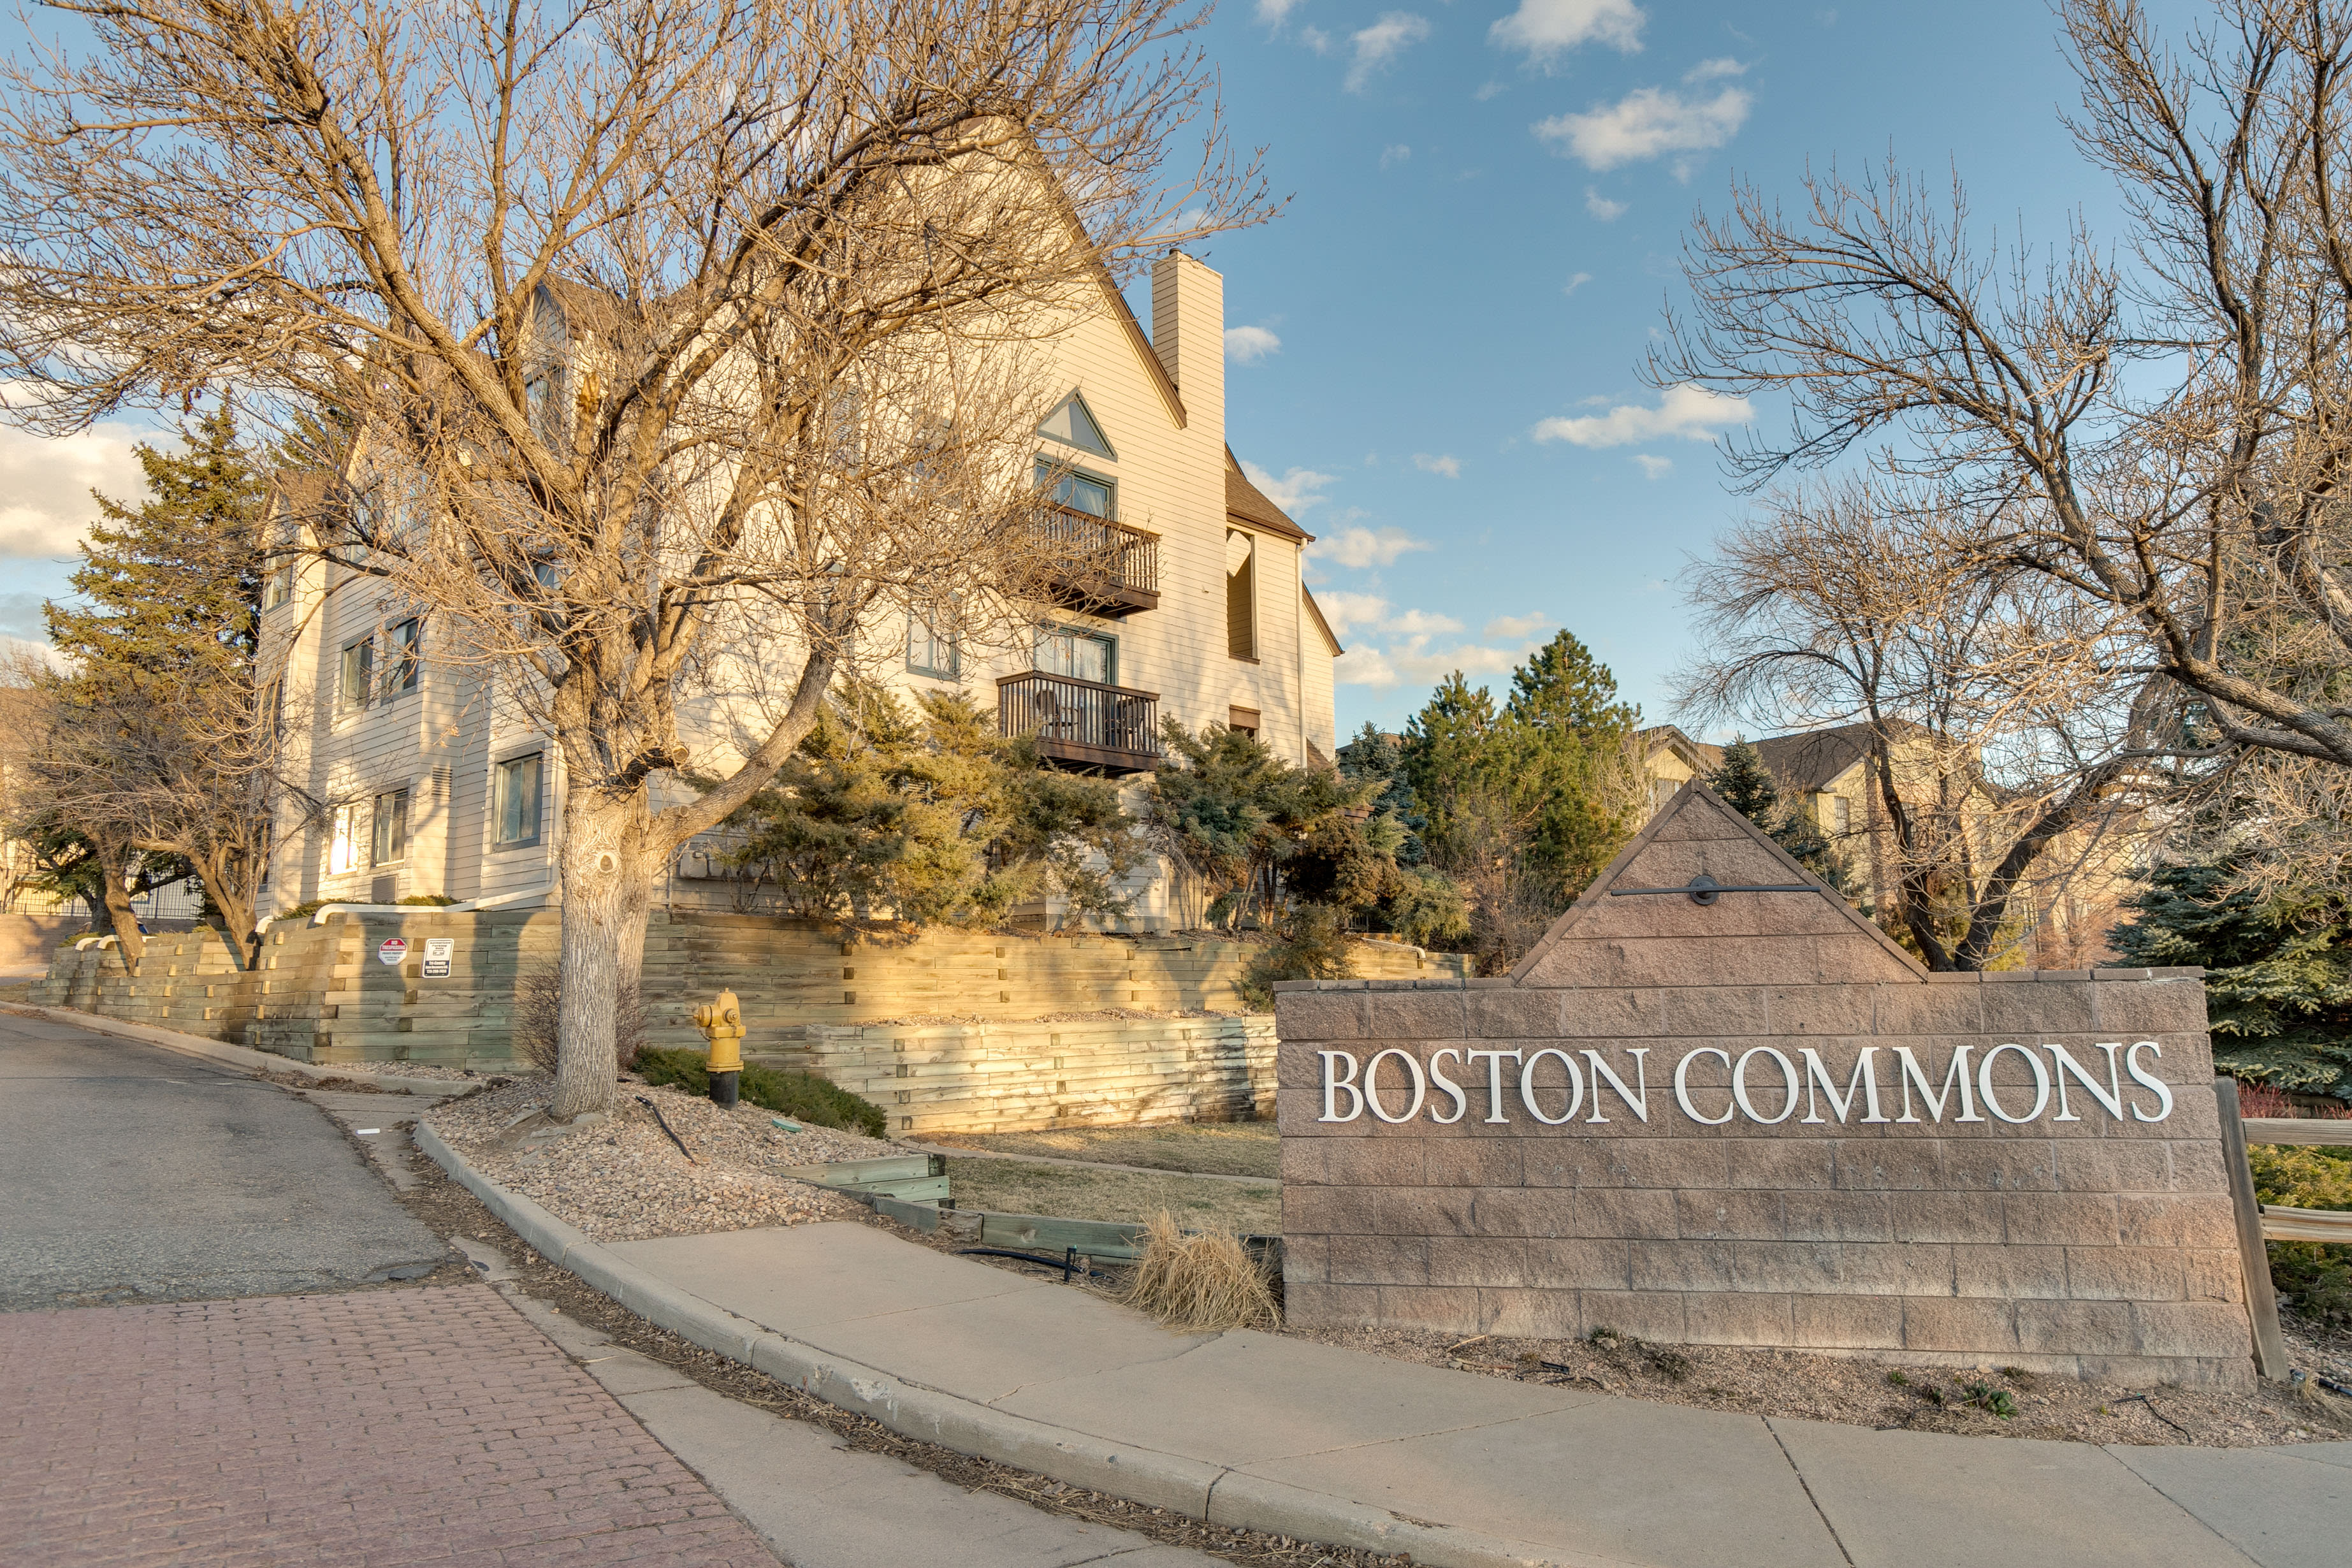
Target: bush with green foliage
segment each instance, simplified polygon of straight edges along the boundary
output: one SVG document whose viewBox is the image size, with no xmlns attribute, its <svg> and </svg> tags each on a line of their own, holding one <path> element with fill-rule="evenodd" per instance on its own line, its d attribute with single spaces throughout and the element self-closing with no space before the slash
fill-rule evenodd
<svg viewBox="0 0 2352 1568">
<path fill-rule="evenodd" d="M 1127 906 L 1119 886 L 1141 855 L 1134 823 L 1120 808 L 1117 784 L 1048 768 L 1031 738 L 1002 736 L 994 718 L 961 693 L 921 693 L 911 713 L 893 693 L 863 686 L 840 694 L 772 784 L 728 820 L 741 839 L 727 857 L 749 908 L 772 896 L 790 914 L 825 921 L 887 914 L 914 924 L 1003 925 L 1021 905 L 1055 895 L 1073 914 L 1116 914 Z"/>
<path fill-rule="evenodd" d="M 782 1070 L 747 1061 L 738 1080 L 740 1100 L 806 1124 L 857 1132 L 878 1139 L 887 1135 L 887 1116 L 880 1107 L 816 1075 Z M 671 1084 L 701 1098 L 709 1095 L 709 1054 L 686 1047 L 647 1047 L 637 1052 L 635 1070 L 649 1085 Z"/>
<path fill-rule="evenodd" d="M 2258 1201 L 2293 1208 L 2352 1211 L 2352 1149 L 2341 1146 L 2252 1144 L 2248 1150 Z M 2273 1283 L 2284 1298 L 2305 1315 L 2340 1327 L 2352 1327 L 2352 1245 L 2272 1241 L 2267 1246 Z"/>
<path fill-rule="evenodd" d="M 2339 893 L 2312 890 L 2259 891 L 2237 886 L 2231 863 L 2161 864 L 2145 876 L 2141 889 L 2122 900 L 2130 915 L 2110 933 L 2110 943 L 2126 963 L 2136 966 L 2202 965 L 2216 1068 L 2241 1079 L 2352 1101 L 2352 905 Z"/>
</svg>

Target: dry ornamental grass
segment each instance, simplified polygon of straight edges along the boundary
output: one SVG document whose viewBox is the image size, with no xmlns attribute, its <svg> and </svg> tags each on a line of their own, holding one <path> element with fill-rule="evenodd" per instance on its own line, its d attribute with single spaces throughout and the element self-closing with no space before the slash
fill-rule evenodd
<svg viewBox="0 0 2352 1568">
<path fill-rule="evenodd" d="M 1271 1330 L 1279 1325 L 1280 1314 L 1266 1277 L 1234 1236 L 1229 1233 L 1183 1234 L 1171 1215 L 1163 1211 L 1148 1222 L 1144 1252 L 1118 1300 L 1148 1313 L 1171 1329 L 1185 1331 L 1211 1331 L 1245 1328 Z"/>
</svg>

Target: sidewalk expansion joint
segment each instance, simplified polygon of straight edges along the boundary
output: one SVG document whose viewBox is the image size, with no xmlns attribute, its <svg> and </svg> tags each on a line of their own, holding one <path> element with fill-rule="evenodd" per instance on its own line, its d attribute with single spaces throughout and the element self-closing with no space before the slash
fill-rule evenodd
<svg viewBox="0 0 2352 1568">
<path fill-rule="evenodd" d="M 1844 1545 L 1836 1526 L 1830 1519 L 1804 1474 L 1770 1418 L 1760 1419 L 1795 1475 L 1809 1502 L 1813 1508 L 1843 1561 L 1850 1568 L 1855 1561 Z"/>
</svg>

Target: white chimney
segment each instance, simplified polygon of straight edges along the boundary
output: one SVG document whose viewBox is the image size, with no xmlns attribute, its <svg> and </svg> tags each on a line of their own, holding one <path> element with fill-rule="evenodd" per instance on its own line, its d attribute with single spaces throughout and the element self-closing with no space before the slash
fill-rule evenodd
<svg viewBox="0 0 2352 1568">
<path fill-rule="evenodd" d="M 1187 255 L 1173 251 L 1156 261 L 1152 270 L 1152 344 L 1184 404 L 1189 431 L 1222 445 L 1225 429 L 1223 289 L 1222 275 Z"/>
</svg>

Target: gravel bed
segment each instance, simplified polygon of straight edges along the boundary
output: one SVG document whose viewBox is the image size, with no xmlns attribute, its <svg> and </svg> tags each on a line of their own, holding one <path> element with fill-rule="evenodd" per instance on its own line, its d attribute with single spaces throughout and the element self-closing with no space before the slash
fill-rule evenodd
<svg viewBox="0 0 2352 1568">
<path fill-rule="evenodd" d="M 551 1099 L 551 1080 L 537 1075 L 437 1107 L 425 1120 L 489 1179 L 529 1196 L 599 1242 L 866 1217 L 864 1206 L 811 1184 L 772 1173 L 784 1168 L 901 1153 L 887 1142 L 829 1129 L 781 1130 L 772 1125 L 772 1111 L 743 1104 L 730 1110 L 670 1086 L 650 1087 L 633 1078 L 623 1080 L 612 1121 L 582 1127 L 542 1145 L 514 1147 L 509 1129 Z M 702 1163 L 689 1163 L 639 1098 L 654 1102 Z"/>
<path fill-rule="evenodd" d="M 356 1077 L 386 1075 L 425 1080 L 449 1081 L 457 1084 L 486 1082 L 495 1077 L 514 1079 L 536 1079 L 543 1077 L 534 1068 L 520 1067 L 499 1069 L 461 1068 L 444 1065 L 397 1061 L 373 1060 L 359 1062 L 318 1063 L 313 1065 L 346 1076 Z"/>
<path fill-rule="evenodd" d="M 1910 1367 L 1801 1352 L 1721 1347 L 1652 1345 L 1630 1337 L 1561 1342 L 1377 1329 L 1286 1330 L 1281 1332 L 1331 1345 L 1517 1381 L 1595 1388 L 1633 1398 L 1747 1414 L 1958 1435 L 2148 1446 L 2255 1447 L 2352 1439 L 2352 1400 L 2268 1383 L 2249 1390 L 2166 1386 L 2140 1389 L 1990 1365 L 1981 1368 Z M 2288 1325 L 2291 1363 L 2342 1380 L 2351 1373 L 2341 1340 L 2301 1322 Z"/>
</svg>

